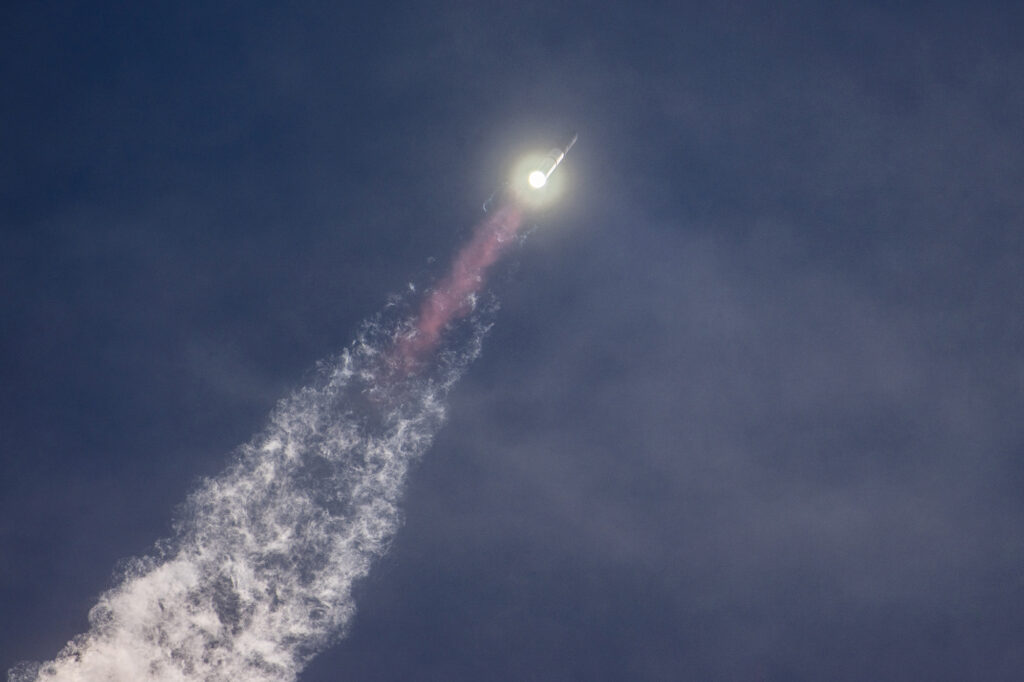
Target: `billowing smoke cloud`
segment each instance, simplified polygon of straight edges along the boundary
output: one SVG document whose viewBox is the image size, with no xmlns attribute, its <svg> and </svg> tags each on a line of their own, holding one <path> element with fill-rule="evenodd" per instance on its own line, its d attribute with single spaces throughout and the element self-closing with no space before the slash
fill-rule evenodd
<svg viewBox="0 0 1024 682">
<path fill-rule="evenodd" d="M 425 452 L 444 417 L 444 396 L 479 351 L 491 312 L 476 302 L 486 271 L 515 236 L 521 222 L 516 210 L 506 207 L 480 225 L 447 274 L 427 296 L 417 316 L 403 316 L 396 304 L 364 326 L 356 341 L 337 358 L 321 365 L 316 381 L 278 404 L 264 432 L 242 447 L 229 468 L 191 493 L 172 539 L 158 544 L 153 556 L 131 561 L 120 584 L 104 594 L 89 614 L 91 629 L 70 642 L 53 662 L 21 665 L 8 674 L 12 682 L 39 680 L 163 680 L 246 681 L 294 679 L 313 655 L 342 635 L 353 614 L 352 583 L 366 575 L 374 559 L 383 554 L 401 522 L 399 500 L 410 463 Z"/>
</svg>

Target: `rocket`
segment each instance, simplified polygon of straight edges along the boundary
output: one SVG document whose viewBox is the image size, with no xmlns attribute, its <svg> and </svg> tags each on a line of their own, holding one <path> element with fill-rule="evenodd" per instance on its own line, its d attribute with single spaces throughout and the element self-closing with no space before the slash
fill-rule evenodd
<svg viewBox="0 0 1024 682">
<path fill-rule="evenodd" d="M 563 146 L 552 148 L 537 168 L 530 172 L 527 179 L 530 186 L 536 189 L 543 187 L 547 182 L 550 176 L 563 160 L 578 138 L 578 134 L 573 132 L 568 140 Z"/>
<path fill-rule="evenodd" d="M 483 212 L 490 212 L 496 205 L 513 202 L 526 209 L 539 210 L 544 204 L 549 203 L 553 195 L 550 190 L 545 190 L 553 173 L 559 166 L 578 139 L 578 134 L 574 131 L 565 137 L 565 142 L 550 149 L 545 156 L 536 155 L 525 159 L 516 166 L 510 181 L 494 192 L 483 204 Z"/>
</svg>

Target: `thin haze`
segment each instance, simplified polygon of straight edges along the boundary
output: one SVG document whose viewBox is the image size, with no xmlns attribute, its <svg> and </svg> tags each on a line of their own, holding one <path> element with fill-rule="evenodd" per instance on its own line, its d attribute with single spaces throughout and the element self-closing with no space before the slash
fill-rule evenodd
<svg viewBox="0 0 1024 682">
<path fill-rule="evenodd" d="M 1017 2 L 550 2 L 342 3 L 322 1 L 88 4 L 54 0 L 0 8 L 0 293 L 0 670 L 24 660 L 47 661 L 90 625 L 85 614 L 122 577 L 111 568 L 171 534 L 175 505 L 226 468 L 225 455 L 263 429 L 276 402 L 299 388 L 312 361 L 338 353 L 388 295 L 443 269 L 518 153 L 546 149 L 567 124 L 582 133 L 565 166 L 566 192 L 492 289 L 503 305 L 481 356 L 448 395 L 445 425 L 405 481 L 404 521 L 388 551 L 352 589 L 357 609 L 342 640 L 311 660 L 300 680 L 838 680 L 1018 681 L 1024 668 L 1024 122 L 1024 4 Z"/>
</svg>

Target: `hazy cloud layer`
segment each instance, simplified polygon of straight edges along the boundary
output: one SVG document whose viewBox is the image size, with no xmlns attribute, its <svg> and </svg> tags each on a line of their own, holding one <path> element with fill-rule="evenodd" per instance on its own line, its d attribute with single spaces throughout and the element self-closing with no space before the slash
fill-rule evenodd
<svg viewBox="0 0 1024 682">
<path fill-rule="evenodd" d="M 1024 259 L 1020 10 L 989 2 L 967 8 L 738 4 L 680 8 L 654 2 L 606 6 L 462 4 L 392 13 L 309 4 L 300 8 L 172 12 L 88 21 L 71 13 L 12 15 L 3 68 L 21 98 L 5 111 L 4 220 L 0 281 L 5 291 L 0 436 L 10 482 L 2 486 L 3 607 L 26 615 L 3 633 L 5 662 L 47 658 L 77 632 L 116 559 L 145 551 L 199 475 L 212 475 L 317 359 L 345 345 L 360 321 L 391 293 L 439 272 L 514 155 L 576 124 L 581 140 L 564 166 L 569 192 L 496 281 L 502 307 L 481 358 L 454 394 L 450 421 L 409 479 L 405 526 L 377 570 L 355 588 L 360 609 L 347 640 L 314 662 L 303 679 L 1015 679 L 1024 661 L 1022 556 Z"/>
</svg>

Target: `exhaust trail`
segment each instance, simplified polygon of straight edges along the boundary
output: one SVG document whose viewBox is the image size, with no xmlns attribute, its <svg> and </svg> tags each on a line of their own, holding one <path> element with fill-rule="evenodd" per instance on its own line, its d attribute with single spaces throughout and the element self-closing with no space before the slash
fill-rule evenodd
<svg viewBox="0 0 1024 682">
<path fill-rule="evenodd" d="M 522 211 L 512 203 L 500 209 L 479 227 L 468 244 L 458 254 L 448 274 L 423 302 L 420 312 L 411 329 L 406 333 L 397 346 L 394 360 L 406 371 L 413 371 L 424 356 L 434 350 L 446 325 L 472 311 L 476 302 L 476 295 L 483 283 L 486 271 L 513 241 L 522 223 Z"/>
<path fill-rule="evenodd" d="M 399 503 L 409 465 L 425 452 L 443 421 L 445 396 L 480 351 L 491 311 L 476 304 L 487 270 L 514 241 L 522 222 L 519 210 L 508 205 L 480 224 L 443 279 L 428 293 L 417 313 L 403 317 L 394 305 L 363 325 L 355 341 L 338 357 L 321 363 L 315 381 L 278 403 L 263 432 L 241 447 L 224 473 L 205 481 L 189 496 L 171 539 L 158 542 L 152 555 L 132 560 L 118 585 L 103 594 L 89 613 L 90 630 L 71 641 L 52 662 L 20 664 L 8 673 L 9 682 L 50 681 L 293 681 L 313 656 L 342 636 L 354 612 L 353 583 L 367 574 L 373 561 L 384 553 L 401 522 Z"/>
</svg>

